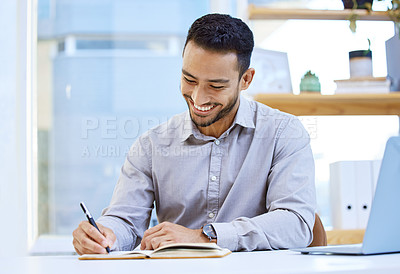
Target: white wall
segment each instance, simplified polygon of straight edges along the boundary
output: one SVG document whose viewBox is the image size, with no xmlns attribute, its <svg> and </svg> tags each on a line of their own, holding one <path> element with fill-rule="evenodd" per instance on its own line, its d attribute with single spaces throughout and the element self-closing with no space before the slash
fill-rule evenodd
<svg viewBox="0 0 400 274">
<path fill-rule="evenodd" d="M 32 56 L 31 33 L 32 27 L 30 13 L 31 0 L 0 0 L 0 111 L 0 213 L 1 219 L 0 231 L 2 246 L 0 250 L 0 256 L 7 255 L 25 255 L 33 237 L 32 221 L 33 217 L 31 204 L 32 171 L 32 144 L 35 140 L 31 137 L 33 116 L 31 107 L 32 85 Z"/>
</svg>

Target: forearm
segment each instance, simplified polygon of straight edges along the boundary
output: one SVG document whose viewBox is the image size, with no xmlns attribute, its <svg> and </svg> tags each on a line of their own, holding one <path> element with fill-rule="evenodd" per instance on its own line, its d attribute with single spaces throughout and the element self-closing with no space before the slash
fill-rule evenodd
<svg viewBox="0 0 400 274">
<path fill-rule="evenodd" d="M 241 251 L 264 250 L 281 249 L 307 246 L 312 240 L 312 229 L 314 221 L 313 213 L 308 215 L 304 218 L 297 215 L 296 213 L 286 210 L 277 209 L 277 210 L 251 218 L 239 218 L 229 223 L 213 223 L 218 238 L 217 242 L 219 246 L 227 248 L 233 251 Z"/>
</svg>

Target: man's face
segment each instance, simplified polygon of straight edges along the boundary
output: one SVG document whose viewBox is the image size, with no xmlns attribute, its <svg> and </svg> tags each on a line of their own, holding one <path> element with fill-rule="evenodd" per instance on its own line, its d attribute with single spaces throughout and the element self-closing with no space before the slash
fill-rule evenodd
<svg viewBox="0 0 400 274">
<path fill-rule="evenodd" d="M 237 58 L 236 54 L 232 52 L 222 53 L 206 50 L 196 45 L 194 42 L 190 41 L 186 46 L 183 56 L 182 74 L 181 81 L 181 91 L 188 105 L 191 118 L 201 132 L 210 130 L 222 134 L 231 125 L 239 105 L 239 99 L 240 85 Z"/>
</svg>

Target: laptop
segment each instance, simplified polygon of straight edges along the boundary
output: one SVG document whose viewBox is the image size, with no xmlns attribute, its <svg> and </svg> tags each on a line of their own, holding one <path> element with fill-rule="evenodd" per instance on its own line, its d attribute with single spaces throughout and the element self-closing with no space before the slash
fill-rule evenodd
<svg viewBox="0 0 400 274">
<path fill-rule="evenodd" d="M 361 255 L 367 255 L 389 253 L 400 252 L 400 157 L 400 136 L 388 138 L 378 178 L 378 180 L 367 226 L 362 244 L 338 245 L 302 248 L 290 249 L 305 254 L 338 254 Z"/>
</svg>

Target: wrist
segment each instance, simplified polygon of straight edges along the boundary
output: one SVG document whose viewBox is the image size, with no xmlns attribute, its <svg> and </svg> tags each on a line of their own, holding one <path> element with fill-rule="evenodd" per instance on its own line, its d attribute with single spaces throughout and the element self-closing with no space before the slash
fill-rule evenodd
<svg viewBox="0 0 400 274">
<path fill-rule="evenodd" d="M 207 242 L 217 243 L 217 236 L 215 230 L 211 224 L 205 224 L 207 225 L 203 226 L 202 231 L 203 238 L 206 239 L 206 243 Z"/>
<path fill-rule="evenodd" d="M 198 228 L 199 238 L 199 242 L 203 243 L 207 243 L 210 242 L 207 236 L 203 234 L 202 228 L 200 228 L 199 230 Z"/>
</svg>

